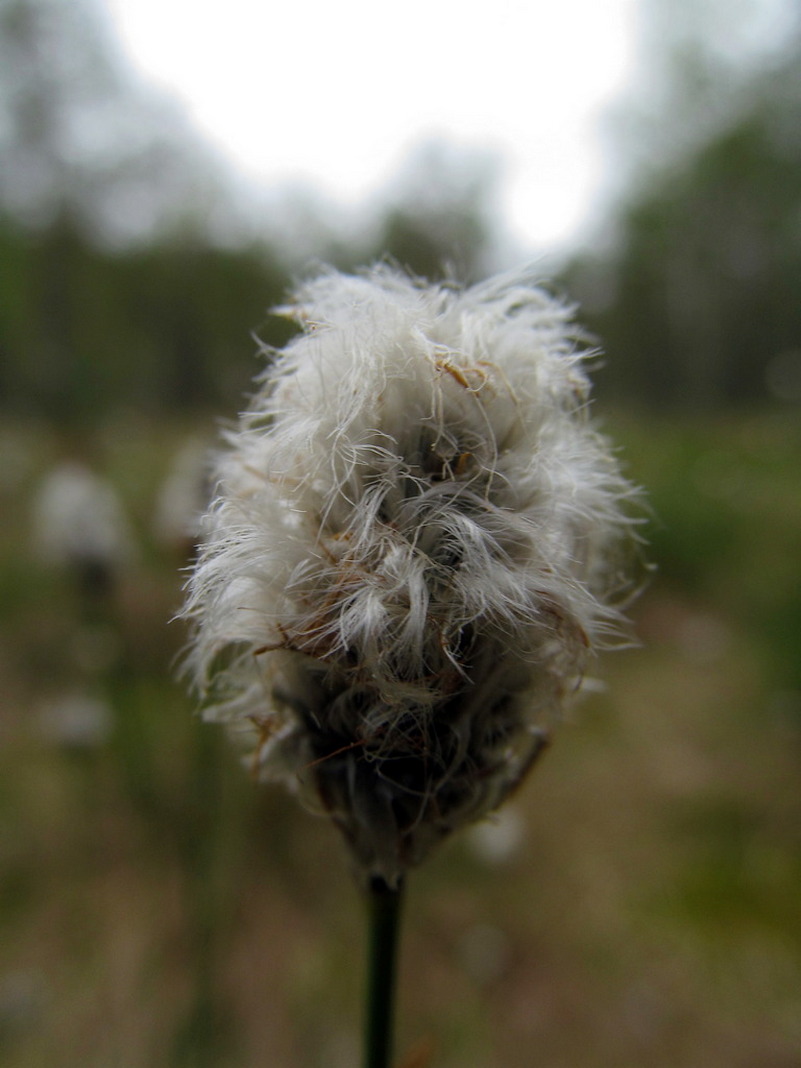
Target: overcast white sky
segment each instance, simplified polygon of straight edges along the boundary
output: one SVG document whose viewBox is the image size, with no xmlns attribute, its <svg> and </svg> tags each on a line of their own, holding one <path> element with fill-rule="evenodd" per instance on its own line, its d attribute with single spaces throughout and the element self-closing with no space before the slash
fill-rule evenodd
<svg viewBox="0 0 801 1068">
<path fill-rule="evenodd" d="M 184 97 L 197 128 L 248 176 L 265 186 L 298 180 L 349 206 L 369 198 L 393 177 L 412 146 L 430 135 L 443 135 L 460 146 L 496 151 L 503 163 L 500 194 L 506 221 L 526 247 L 544 250 L 571 239 L 593 207 L 605 180 L 600 120 L 610 104 L 620 98 L 633 71 L 638 0 L 404 0 L 403 4 L 383 4 L 378 0 L 298 0 L 277 5 L 241 0 L 209 5 L 192 0 L 104 0 L 127 53 L 144 75 Z"/>
</svg>

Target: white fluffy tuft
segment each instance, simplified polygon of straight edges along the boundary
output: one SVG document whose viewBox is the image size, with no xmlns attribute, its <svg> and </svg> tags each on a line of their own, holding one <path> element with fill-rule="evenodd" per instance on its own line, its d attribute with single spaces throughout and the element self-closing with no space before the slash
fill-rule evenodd
<svg viewBox="0 0 801 1068">
<path fill-rule="evenodd" d="M 569 309 L 522 278 L 503 278 L 464 291 L 420 284 L 387 267 L 352 277 L 330 271 L 301 287 L 288 310 L 304 330 L 269 362 L 254 399 L 217 463 L 218 490 L 185 611 L 195 627 L 190 664 L 210 717 L 255 729 L 255 764 L 262 779 L 285 779 L 341 826 L 365 877 L 378 875 L 393 883 L 449 831 L 494 809 L 519 783 L 545 743 L 548 728 L 578 685 L 588 651 L 598 646 L 619 617 L 614 605 L 625 585 L 621 549 L 632 537 L 624 502 L 633 496 L 606 442 L 589 424 L 587 408 L 589 385 Z"/>
</svg>

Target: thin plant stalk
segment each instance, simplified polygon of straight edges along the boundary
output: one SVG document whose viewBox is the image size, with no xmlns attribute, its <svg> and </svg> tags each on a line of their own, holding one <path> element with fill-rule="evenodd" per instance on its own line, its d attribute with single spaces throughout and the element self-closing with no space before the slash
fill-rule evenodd
<svg viewBox="0 0 801 1068">
<path fill-rule="evenodd" d="M 382 878 L 373 878 L 368 889 L 369 932 L 365 1027 L 364 1068 L 390 1068 L 393 1047 L 394 1009 L 399 933 L 402 899 L 402 883 L 393 889 Z"/>
</svg>

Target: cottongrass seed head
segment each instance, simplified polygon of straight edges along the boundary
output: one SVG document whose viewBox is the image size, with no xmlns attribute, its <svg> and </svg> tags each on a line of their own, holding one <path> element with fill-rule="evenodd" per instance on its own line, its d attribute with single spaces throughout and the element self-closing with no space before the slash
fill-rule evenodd
<svg viewBox="0 0 801 1068">
<path fill-rule="evenodd" d="M 466 290 L 423 284 L 383 265 L 354 277 L 329 271 L 300 287 L 288 309 L 303 330 L 271 359 L 250 405 L 216 463 L 217 491 L 184 612 L 194 629 L 189 664 L 209 718 L 227 722 L 250 738 L 253 766 L 261 780 L 287 782 L 310 807 L 329 815 L 345 835 L 361 879 L 381 878 L 392 886 L 451 831 L 494 810 L 517 787 L 546 743 L 550 728 L 580 683 L 587 657 L 615 630 L 633 531 L 627 504 L 635 493 L 588 417 L 588 376 L 570 309 L 522 277 L 503 277 Z"/>
</svg>

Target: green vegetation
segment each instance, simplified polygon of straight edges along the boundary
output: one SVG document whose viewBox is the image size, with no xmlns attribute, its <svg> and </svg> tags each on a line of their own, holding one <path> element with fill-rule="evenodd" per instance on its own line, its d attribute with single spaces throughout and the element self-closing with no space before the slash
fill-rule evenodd
<svg viewBox="0 0 801 1068">
<path fill-rule="evenodd" d="M 635 479 L 648 483 L 654 516 L 647 532 L 660 567 L 635 610 L 641 648 L 605 659 L 606 691 L 586 698 L 514 805 L 525 831 L 519 846 L 501 861 L 486 860 L 469 834 L 446 848 L 411 880 L 400 984 L 399 1051 L 435 1040 L 437 1066 L 529 1065 L 534 1047 L 542 1064 L 596 1066 L 792 1064 L 799 1041 L 801 954 L 797 913 L 801 703 L 792 638 L 776 639 L 799 610 L 794 549 L 801 541 L 801 515 L 796 500 L 799 432 L 793 417 L 769 411 L 746 419 L 639 420 L 627 415 L 610 422 Z M 106 427 L 93 441 L 97 465 L 112 477 L 136 528 L 139 552 L 104 599 L 87 602 L 64 574 L 42 566 L 31 553 L 30 520 L 37 487 L 64 447 L 59 437 L 37 425 L 20 424 L 3 435 L 3 472 L 25 479 L 4 489 L 9 517 L 0 541 L 4 712 L 0 776 L 0 938 L 6 946 L 0 978 L 0 1049 L 17 1068 L 49 1063 L 92 1065 L 348 1065 L 357 1055 L 364 920 L 335 831 L 276 790 L 256 789 L 221 730 L 200 724 L 173 670 L 184 632 L 168 620 L 181 599 L 178 550 L 159 543 L 150 530 L 157 492 L 184 434 L 152 422 Z M 81 735 L 58 702 L 68 694 L 103 701 L 109 721 Z"/>
</svg>

